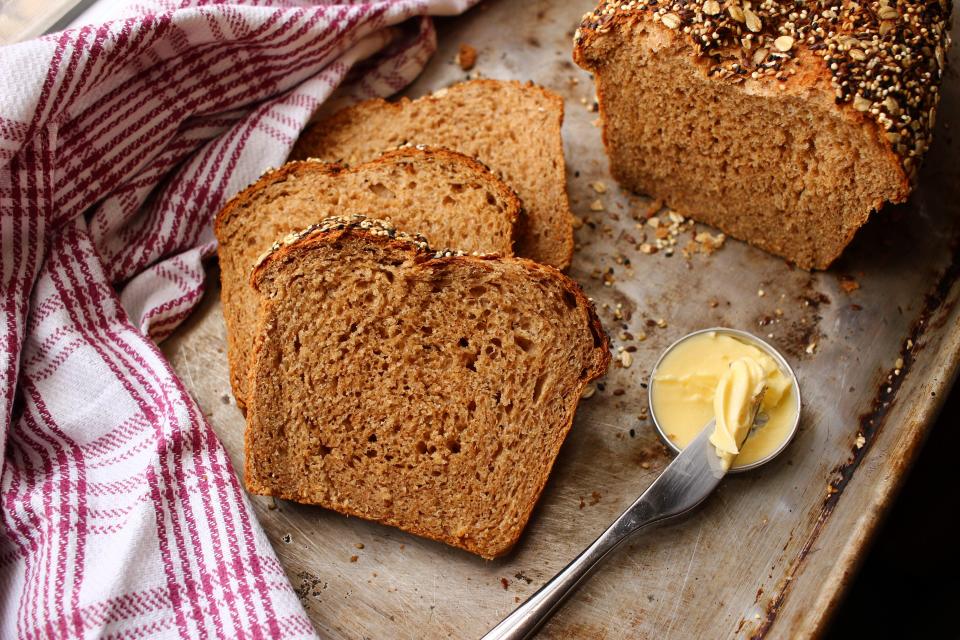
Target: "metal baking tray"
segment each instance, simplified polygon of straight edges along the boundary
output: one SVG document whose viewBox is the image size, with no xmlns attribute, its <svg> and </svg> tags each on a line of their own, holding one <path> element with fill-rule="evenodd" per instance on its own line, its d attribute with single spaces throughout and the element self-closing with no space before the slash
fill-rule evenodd
<svg viewBox="0 0 960 640">
<path fill-rule="evenodd" d="M 407 94 L 415 97 L 468 77 L 453 61 L 461 42 L 476 47 L 480 56 L 471 76 L 533 80 L 561 94 L 567 103 L 564 130 L 568 188 L 575 213 L 583 220 L 571 273 L 594 299 L 615 346 L 636 346 L 630 368 L 612 366 L 601 390 L 582 402 L 574 426 L 520 544 L 508 557 L 491 562 L 384 527 L 317 508 L 253 497 L 254 508 L 318 632 L 328 638 L 478 638 L 568 562 L 650 483 L 670 459 L 647 416 L 644 384 L 659 352 L 676 338 L 698 328 L 720 325 L 755 332 L 785 353 L 799 376 L 805 403 L 799 435 L 782 456 L 759 470 L 729 478 L 696 514 L 678 524 L 635 539 L 620 549 L 541 632 L 544 638 L 595 638 L 806 637 L 822 631 L 925 437 L 956 374 L 960 348 L 960 253 L 960 170 L 954 134 L 960 127 L 960 89 L 957 46 L 951 53 L 935 141 L 921 174 L 919 187 L 906 205 L 885 208 L 862 230 L 841 260 L 829 272 L 809 273 L 732 239 L 712 255 L 682 255 L 691 232 L 685 230 L 673 255 L 640 253 L 635 244 L 650 199 L 622 192 L 610 178 L 596 120 L 592 79 L 571 63 L 572 33 L 593 0 L 558 3 L 496 1 L 482 4 L 460 18 L 439 21 L 440 49 Z M 224 330 L 215 266 L 204 304 L 163 348 L 227 448 L 237 470 L 242 470 L 244 420 L 229 394 Z M 636 339 L 621 341 L 624 330 Z"/>
</svg>

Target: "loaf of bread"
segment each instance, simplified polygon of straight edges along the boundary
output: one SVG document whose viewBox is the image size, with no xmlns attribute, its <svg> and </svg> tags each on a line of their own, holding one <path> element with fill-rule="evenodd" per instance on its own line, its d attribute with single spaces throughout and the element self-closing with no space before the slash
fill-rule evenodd
<svg viewBox="0 0 960 640">
<path fill-rule="evenodd" d="M 609 0 L 585 17 L 575 36 L 574 60 L 594 74 L 612 175 L 625 187 L 659 198 L 675 210 L 807 268 L 826 268 L 842 251 L 874 209 L 906 199 L 931 138 L 949 35 L 950 0 L 863 0 L 859 2 L 688 0 Z"/>
<path fill-rule="evenodd" d="M 588 382 L 604 373 L 609 362 L 608 342 L 592 306 L 575 283 L 553 268 L 520 258 L 480 257 L 430 249 L 422 238 L 398 232 L 384 222 L 357 217 L 335 217 L 277 243 L 253 271 L 252 284 L 261 296 L 248 400 L 245 479 L 249 492 L 314 504 L 383 523 L 491 558 L 512 548 L 529 518 L 572 422 L 581 393 Z"/>
<path fill-rule="evenodd" d="M 215 224 L 221 273 L 221 297 L 226 324 L 232 389 L 239 406 L 245 406 L 250 350 L 255 322 L 256 298 L 248 283 L 256 259 L 278 239 L 331 215 L 372 214 L 389 219 L 401 228 L 419 230 L 435 242 L 467 251 L 510 255 L 521 205 L 513 191 L 476 161 L 453 151 L 407 148 L 388 153 L 374 161 L 348 168 L 316 161 L 294 162 L 269 173 L 232 199 L 218 215 Z"/>
<path fill-rule="evenodd" d="M 465 82 L 412 101 L 405 99 L 395 102 L 372 100 L 349 107 L 310 127 L 302 134 L 291 155 L 292 159 L 317 158 L 351 164 L 367 161 L 384 151 L 406 143 L 423 144 L 456 150 L 479 159 L 515 190 L 523 203 L 525 215 L 520 220 L 517 254 L 563 269 L 569 264 L 573 250 L 572 217 L 566 192 L 565 171 L 561 133 L 563 102 L 559 96 L 535 85 L 485 79 Z M 433 243 L 440 241 L 427 235 Z"/>
</svg>

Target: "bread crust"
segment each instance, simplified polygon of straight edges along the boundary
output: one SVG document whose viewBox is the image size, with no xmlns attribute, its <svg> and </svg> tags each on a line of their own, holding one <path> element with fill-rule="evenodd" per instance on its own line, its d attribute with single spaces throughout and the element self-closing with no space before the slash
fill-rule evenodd
<svg viewBox="0 0 960 640">
<path fill-rule="evenodd" d="M 312 150 L 321 146 L 326 131 L 341 128 L 352 122 L 366 120 L 370 114 L 386 111 L 399 114 L 414 103 L 425 104 L 441 104 L 450 96 L 477 86 L 485 87 L 492 91 L 500 90 L 504 85 L 536 92 L 559 114 L 558 129 L 562 128 L 564 116 L 564 101 L 559 95 L 530 81 L 500 80 L 481 78 L 459 83 L 413 100 L 405 97 L 390 101 L 379 98 L 367 100 L 341 109 L 322 121 L 309 127 L 302 133 L 290 155 L 292 160 L 302 160 L 312 156 Z M 565 164 L 560 162 L 553 179 L 562 186 L 560 206 L 566 214 L 564 228 L 554 228 L 554 237 L 558 239 L 556 248 L 558 255 L 554 260 L 547 260 L 545 256 L 529 256 L 565 270 L 569 265 L 573 254 L 573 217 L 566 188 Z M 525 214 L 518 231 L 519 250 L 523 250 L 524 228 L 529 222 L 529 215 Z M 530 203 L 525 203 L 525 209 L 529 211 Z M 559 143 L 562 154 L 562 138 Z M 341 162 L 342 157 L 335 160 Z"/>
<path fill-rule="evenodd" d="M 465 255 L 459 252 L 435 251 L 419 238 L 394 237 L 370 232 L 352 224 L 331 230 L 311 229 L 289 236 L 261 257 L 251 275 L 251 285 L 259 291 L 264 279 L 271 269 L 289 261 L 296 261 L 301 254 L 321 245 L 336 242 L 350 234 L 386 248 L 409 252 L 412 257 L 412 268 L 429 269 L 453 263 L 468 264 L 481 267 L 500 261 L 512 262 L 531 272 L 544 275 L 559 283 L 564 291 L 572 295 L 587 316 L 587 325 L 594 341 L 593 360 L 585 376 L 578 381 L 578 387 L 570 394 L 575 406 L 568 412 L 569 418 L 557 432 L 549 448 L 550 462 L 530 501 L 523 510 L 524 514 L 512 538 L 499 548 L 488 548 L 474 544 L 469 536 L 463 538 L 439 536 L 415 523 L 395 521 L 389 518 L 371 518 L 357 510 L 337 506 L 335 510 L 353 516 L 397 527 L 416 535 L 448 544 L 489 559 L 499 557 L 509 552 L 519 539 L 545 486 L 559 450 L 572 426 L 577 402 L 587 384 L 605 374 L 611 359 L 609 341 L 593 305 L 577 283 L 555 268 L 524 258 L 493 255 Z M 256 474 L 251 466 L 250 425 L 255 424 L 257 405 L 251 402 L 245 442 L 245 476 L 247 489 L 252 493 L 305 502 L 304 496 L 278 491 L 271 487 L 256 483 Z M 253 358 L 255 362 L 262 356 L 271 300 L 262 296 Z M 252 366 L 249 373 L 251 396 L 256 394 L 257 366 Z"/>
</svg>

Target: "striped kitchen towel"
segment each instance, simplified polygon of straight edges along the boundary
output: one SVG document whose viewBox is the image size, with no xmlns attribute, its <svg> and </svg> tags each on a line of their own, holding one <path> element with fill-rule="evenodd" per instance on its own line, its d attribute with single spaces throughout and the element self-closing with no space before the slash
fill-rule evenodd
<svg viewBox="0 0 960 640">
<path fill-rule="evenodd" d="M 312 637 L 314 633 L 251 509 L 228 459 L 203 415 L 155 346 L 193 310 L 204 290 L 203 260 L 215 250 L 210 221 L 227 199 L 271 166 L 280 166 L 312 112 L 348 77 L 362 96 L 387 95 L 411 82 L 436 47 L 429 15 L 463 12 L 474 0 L 208 1 L 188 0 L 109 4 L 112 19 L 0 48 L 0 298 L 4 310 L 0 331 L 2 483 L 0 493 L 0 638 L 145 637 L 217 638 Z"/>
</svg>

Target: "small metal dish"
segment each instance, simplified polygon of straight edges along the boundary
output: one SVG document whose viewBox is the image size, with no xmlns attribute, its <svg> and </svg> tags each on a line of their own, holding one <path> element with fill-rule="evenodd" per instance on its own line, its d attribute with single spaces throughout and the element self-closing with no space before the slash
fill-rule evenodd
<svg viewBox="0 0 960 640">
<path fill-rule="evenodd" d="M 650 374 L 648 386 L 648 402 L 649 412 L 657 432 L 662 442 L 677 454 L 682 449 L 669 439 L 657 418 L 654 407 L 655 377 L 664 358 L 676 347 L 692 337 L 706 333 L 725 334 L 757 347 L 771 357 L 790 380 L 797 399 L 797 412 L 788 436 L 778 448 L 765 457 L 750 464 L 738 466 L 735 461 L 729 472 L 739 473 L 759 467 L 779 455 L 790 443 L 797 433 L 802 412 L 802 402 L 799 384 L 795 373 L 785 358 L 773 346 L 754 335 L 744 331 L 722 327 L 714 327 L 696 331 L 683 336 L 665 349 L 659 357 Z"/>
</svg>

